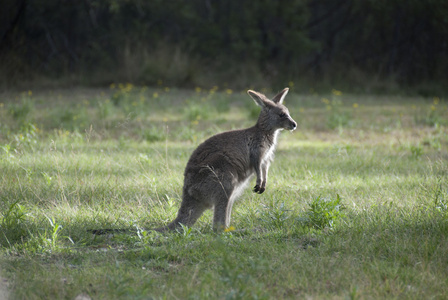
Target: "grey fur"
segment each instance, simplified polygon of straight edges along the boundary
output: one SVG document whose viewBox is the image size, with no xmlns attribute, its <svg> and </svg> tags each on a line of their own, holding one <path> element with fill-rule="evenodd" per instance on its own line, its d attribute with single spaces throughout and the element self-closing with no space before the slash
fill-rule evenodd
<svg viewBox="0 0 448 300">
<path fill-rule="evenodd" d="M 184 174 L 183 199 L 176 219 L 166 226 L 154 230 L 161 231 L 179 229 L 180 224 L 192 226 L 207 208 L 214 208 L 213 226 L 215 230 L 229 227 L 232 206 L 234 202 L 244 189 L 252 176 L 256 174 L 256 183 L 253 192 L 260 194 L 265 191 L 269 166 L 272 160 L 277 141 L 277 135 L 281 129 L 295 130 L 298 124 L 290 117 L 288 109 L 282 103 L 289 89 L 285 88 L 271 100 L 261 93 L 250 90 L 247 92 L 262 109 L 257 122 L 254 126 L 246 129 L 224 132 L 211 137 L 202 143 L 192 154 L 187 164 Z"/>
</svg>

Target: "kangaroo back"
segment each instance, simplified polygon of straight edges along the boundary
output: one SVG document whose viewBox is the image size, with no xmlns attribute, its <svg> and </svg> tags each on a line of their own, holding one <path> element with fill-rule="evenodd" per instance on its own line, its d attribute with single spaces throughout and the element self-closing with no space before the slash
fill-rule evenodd
<svg viewBox="0 0 448 300">
<path fill-rule="evenodd" d="M 229 227 L 232 206 L 234 202 L 244 189 L 251 177 L 256 174 L 256 184 L 253 191 L 259 194 L 265 192 L 269 166 L 273 158 L 278 133 L 282 130 L 295 130 L 297 125 L 290 115 L 288 109 L 282 104 L 289 89 L 285 88 L 271 100 L 261 93 L 250 90 L 247 92 L 261 109 L 256 125 L 247 129 L 224 132 L 211 137 L 198 146 L 191 156 L 185 169 L 182 202 L 175 220 L 165 227 L 155 229 L 160 231 L 177 229 L 182 224 L 192 226 L 207 208 L 214 208 L 213 227 L 217 230 Z"/>
</svg>

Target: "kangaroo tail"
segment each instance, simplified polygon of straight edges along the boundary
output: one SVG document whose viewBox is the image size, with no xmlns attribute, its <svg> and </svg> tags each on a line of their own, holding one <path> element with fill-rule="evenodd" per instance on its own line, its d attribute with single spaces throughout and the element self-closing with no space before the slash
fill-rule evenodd
<svg viewBox="0 0 448 300">
<path fill-rule="evenodd" d="M 87 232 L 91 233 L 95 235 L 119 234 L 122 233 L 136 233 L 136 231 L 137 230 L 128 228 L 129 229 L 121 228 L 116 229 L 114 228 L 105 228 L 101 229 L 87 229 Z M 156 228 L 147 229 L 148 231 L 152 231 L 163 232 L 172 231 L 180 227 L 179 223 L 178 223 L 174 221 L 169 224 L 168 225 Z"/>
<path fill-rule="evenodd" d="M 102 229 L 89 229 L 86 231 L 95 235 L 102 235 L 120 233 L 130 233 L 134 231 L 130 229 L 117 229 L 106 228 Z"/>
<path fill-rule="evenodd" d="M 156 228 L 150 229 L 151 230 L 159 232 L 164 232 L 173 231 L 181 227 L 181 226 L 177 219 L 175 219 L 175 220 L 168 224 L 168 225 Z"/>
</svg>

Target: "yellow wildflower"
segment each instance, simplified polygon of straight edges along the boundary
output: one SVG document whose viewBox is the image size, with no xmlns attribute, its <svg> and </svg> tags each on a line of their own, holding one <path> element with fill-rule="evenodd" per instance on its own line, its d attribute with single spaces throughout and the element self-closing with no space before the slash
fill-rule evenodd
<svg viewBox="0 0 448 300">
<path fill-rule="evenodd" d="M 336 96 L 341 96 L 342 94 L 342 92 L 338 90 L 334 89 L 332 89 L 332 94 Z"/>
<path fill-rule="evenodd" d="M 133 88 L 133 84 L 129 83 L 127 83 L 125 88 L 125 92 L 130 92 Z"/>
<path fill-rule="evenodd" d="M 153 93 L 153 98 L 158 98 L 159 96 L 160 95 L 156 92 Z"/>
<path fill-rule="evenodd" d="M 236 228 L 234 226 L 230 226 L 224 230 L 224 232 L 228 232 L 235 231 Z"/>
<path fill-rule="evenodd" d="M 358 106 L 358 103 L 354 103 L 353 106 L 353 108 L 358 108 L 359 104 Z"/>
<path fill-rule="evenodd" d="M 225 92 L 229 95 L 233 93 L 232 89 L 226 89 L 226 91 Z"/>
</svg>

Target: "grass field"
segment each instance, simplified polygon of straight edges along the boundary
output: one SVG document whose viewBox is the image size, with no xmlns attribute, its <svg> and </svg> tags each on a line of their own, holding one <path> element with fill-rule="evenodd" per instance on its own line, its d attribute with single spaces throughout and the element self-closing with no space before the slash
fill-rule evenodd
<svg viewBox="0 0 448 300">
<path fill-rule="evenodd" d="M 219 87 L 187 91 L 164 87 L 155 88 L 137 87 L 127 84 L 116 84 L 107 89 L 78 89 L 14 92 L 2 93 L 0 100 L 0 276 L 6 280 L 12 299 L 93 299 L 369 299 L 448 299 L 448 104 L 446 99 L 396 96 L 349 95 L 337 90 L 322 95 L 289 93 L 285 102 L 299 126 L 294 133 L 282 132 L 265 194 L 255 195 L 248 189 L 234 206 L 231 226 L 226 232 L 215 234 L 211 227 L 212 212 L 208 211 L 195 226 L 173 233 L 158 234 L 147 229 L 165 224 L 174 218 L 180 203 L 184 168 L 190 154 L 198 144 L 210 135 L 227 130 L 248 127 L 255 123 L 258 109 L 246 93 Z M 133 233 L 95 236 L 86 230 L 100 228 L 129 228 Z"/>
</svg>

